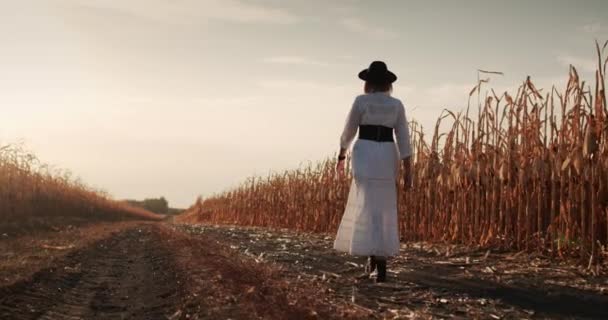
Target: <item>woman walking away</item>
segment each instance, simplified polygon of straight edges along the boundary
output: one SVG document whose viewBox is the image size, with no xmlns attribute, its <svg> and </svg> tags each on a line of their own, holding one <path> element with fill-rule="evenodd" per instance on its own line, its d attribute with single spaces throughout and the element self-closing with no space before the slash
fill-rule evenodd
<svg viewBox="0 0 608 320">
<path fill-rule="evenodd" d="M 398 77 L 388 69 L 384 62 L 374 60 L 368 68 L 359 73 L 359 78 L 365 81 L 364 94 L 356 98 L 348 115 L 341 138 L 337 169 L 340 175 L 344 175 L 344 164 L 346 153 L 358 130 L 359 134 L 352 151 L 352 167 L 353 177 L 346 207 L 334 243 L 334 249 L 354 255 L 369 256 L 366 273 L 376 272 L 376 282 L 386 281 L 386 258 L 399 253 L 399 241 L 397 211 L 397 185 L 399 174 L 399 159 L 403 160 L 405 185 L 407 189 L 411 180 L 411 156 L 410 135 L 404 107 L 400 100 L 391 97 L 392 84 Z"/>
</svg>

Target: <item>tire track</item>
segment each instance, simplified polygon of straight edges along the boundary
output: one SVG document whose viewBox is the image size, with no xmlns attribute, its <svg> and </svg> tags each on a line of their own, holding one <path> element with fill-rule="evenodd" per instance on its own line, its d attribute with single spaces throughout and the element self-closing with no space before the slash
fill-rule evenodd
<svg viewBox="0 0 608 320">
<path fill-rule="evenodd" d="M 127 230 L 115 236 L 100 241 L 88 247 L 68 255 L 58 263 L 59 267 L 43 270 L 37 273 L 30 279 L 0 290 L 0 319 L 42 319 L 46 320 L 91 318 L 100 319 L 165 319 L 175 311 L 181 300 L 180 282 L 179 275 L 175 272 L 171 252 L 158 244 L 162 239 L 153 227 L 141 227 Z"/>
</svg>

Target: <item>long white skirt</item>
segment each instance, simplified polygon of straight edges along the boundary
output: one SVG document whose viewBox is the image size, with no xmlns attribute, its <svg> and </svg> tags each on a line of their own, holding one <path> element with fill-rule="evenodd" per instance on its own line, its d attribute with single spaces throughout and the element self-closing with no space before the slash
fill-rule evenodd
<svg viewBox="0 0 608 320">
<path fill-rule="evenodd" d="M 334 243 L 334 249 L 354 255 L 392 256 L 399 253 L 399 240 L 397 216 L 397 198 L 396 181 L 398 170 L 398 152 L 395 144 L 391 142 L 379 142 L 358 139 L 353 147 L 352 160 L 353 179 L 350 189 L 347 204 Z"/>
</svg>

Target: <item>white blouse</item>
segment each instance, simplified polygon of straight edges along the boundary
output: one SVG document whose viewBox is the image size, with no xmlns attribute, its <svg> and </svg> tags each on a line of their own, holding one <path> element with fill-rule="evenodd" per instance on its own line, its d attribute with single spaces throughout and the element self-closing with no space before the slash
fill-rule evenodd
<svg viewBox="0 0 608 320">
<path fill-rule="evenodd" d="M 405 113 L 405 109 L 401 101 L 393 97 L 386 93 L 378 92 L 374 93 L 361 95 L 356 98 L 347 117 L 345 126 L 340 141 L 341 148 L 348 149 L 354 139 L 358 129 L 359 125 L 379 125 L 394 128 L 398 148 L 401 160 L 412 155 L 408 122 Z"/>
</svg>

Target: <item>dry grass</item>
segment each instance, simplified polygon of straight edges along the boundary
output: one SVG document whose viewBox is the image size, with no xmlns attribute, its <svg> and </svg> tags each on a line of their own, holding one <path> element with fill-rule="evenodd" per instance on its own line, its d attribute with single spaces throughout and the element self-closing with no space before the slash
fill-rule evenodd
<svg viewBox="0 0 608 320">
<path fill-rule="evenodd" d="M 133 207 L 121 202 L 114 201 L 101 192 L 90 189 L 76 179 L 71 178 L 68 172 L 50 169 L 48 166 L 41 164 L 35 156 L 23 150 L 22 146 L 14 145 L 0 145 L 0 218 L 3 222 L 0 226 L 1 231 L 32 227 L 44 226 L 50 221 L 59 221 L 63 219 L 74 221 L 109 220 L 118 220 L 138 218 L 149 219 L 161 219 L 162 216 L 145 210 Z"/>
<path fill-rule="evenodd" d="M 578 256 L 593 261 L 605 252 L 608 241 L 608 128 L 604 78 L 607 61 L 602 59 L 602 50 L 598 44 L 598 67 L 594 86 L 590 87 L 580 80 L 575 68 L 571 67 L 567 87 L 561 91 L 554 87 L 548 92 L 537 89 L 528 77 L 514 94 L 504 93 L 500 96 L 491 90 L 482 97 L 481 85 L 488 80 L 480 80 L 469 96 L 480 96 L 476 118 L 470 117 L 471 102 L 465 112 L 456 114 L 447 110 L 439 119 L 430 141 L 425 137 L 421 126 L 412 123 L 412 136 L 415 153 L 413 190 L 406 192 L 400 187 L 399 196 L 400 231 L 404 240 L 450 241 L 467 244 L 524 250 L 537 250 L 565 256 Z M 348 180 L 337 178 L 334 160 L 328 159 L 316 165 L 262 178 L 251 178 L 235 189 L 204 199 L 199 199 L 181 219 L 187 221 L 202 221 L 212 223 L 280 227 L 311 231 L 332 232 L 337 229 L 348 193 Z M 451 121 L 450 129 L 443 133 L 438 129 L 446 125 L 446 121 Z"/>
</svg>

